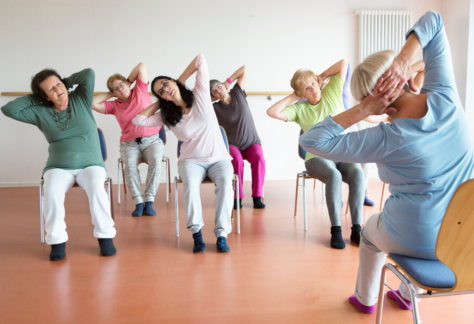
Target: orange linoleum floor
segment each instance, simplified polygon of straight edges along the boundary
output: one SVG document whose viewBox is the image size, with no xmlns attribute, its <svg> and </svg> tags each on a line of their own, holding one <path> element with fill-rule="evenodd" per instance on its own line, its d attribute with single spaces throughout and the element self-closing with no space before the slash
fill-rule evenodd
<svg viewBox="0 0 474 324">
<path fill-rule="evenodd" d="M 299 202 L 298 217 L 294 218 L 295 181 L 267 181 L 265 185 L 265 210 L 253 210 L 250 194 L 250 182 L 244 182 L 245 199 L 241 217 L 241 234 L 232 233 L 227 237 L 231 252 L 222 255 L 216 252 L 213 230 L 215 198 L 212 185 L 203 185 L 201 191 L 205 226 L 202 231 L 207 248 L 204 253 L 192 254 L 193 240 L 186 228 L 180 184 L 180 238 L 175 237 L 174 198 L 171 194 L 169 203 L 165 203 L 165 184 L 160 185 L 155 204 L 157 215 L 152 217 L 131 218 L 134 205 L 130 195 L 122 196 L 122 204 L 118 206 L 114 187 L 117 236 L 114 241 L 118 252 L 114 257 L 100 257 L 97 241 L 93 236 L 87 198 L 82 189 L 72 188 L 66 196 L 66 218 L 69 240 L 66 245 L 67 258 L 58 262 L 49 262 L 50 246 L 40 243 L 38 188 L 32 187 L 14 188 L 0 188 L 0 323 L 235 323 L 349 323 L 353 324 L 375 323 L 375 315 L 362 314 L 349 304 L 348 297 L 353 293 L 358 267 L 358 247 L 350 244 L 350 214 L 346 219 L 342 211 L 342 225 L 346 246 L 343 251 L 329 248 L 330 225 L 325 204 L 322 200 L 320 183 L 312 191 L 312 180 L 308 184 L 307 198 L 308 220 L 308 231 L 304 232 L 301 194 Z M 422 323 L 474 323 L 474 295 L 425 299 L 420 304 Z M 394 301 L 386 299 L 383 323 L 412 323 L 411 312 L 400 310 Z M 382 184 L 374 179 L 370 184 L 371 196 L 378 204 L 374 207 L 365 207 L 365 220 L 378 210 Z M 388 282 L 392 287 L 398 285 L 396 278 L 390 274 Z M 347 185 L 343 185 L 344 204 L 347 197 Z"/>
</svg>

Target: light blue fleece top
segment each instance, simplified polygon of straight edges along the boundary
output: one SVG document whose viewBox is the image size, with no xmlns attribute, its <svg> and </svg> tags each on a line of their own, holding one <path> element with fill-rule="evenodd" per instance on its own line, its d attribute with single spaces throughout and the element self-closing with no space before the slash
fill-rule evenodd
<svg viewBox="0 0 474 324">
<path fill-rule="evenodd" d="M 423 59 L 425 63 L 425 78 L 421 92 L 427 94 L 428 113 L 421 119 L 400 118 L 393 120 L 391 124 L 380 123 L 377 127 L 366 129 L 362 131 L 339 135 L 344 129 L 329 116 L 300 137 L 300 144 L 307 151 L 327 159 L 343 162 L 377 162 L 379 175 L 382 181 L 390 184 L 389 188 L 391 193 L 383 208 L 382 220 L 388 235 L 398 243 L 414 250 L 430 252 L 434 251 L 439 228 L 450 199 L 459 185 L 474 176 L 474 159 L 471 138 L 465 116 L 456 87 L 450 49 L 443 22 L 439 14 L 431 11 L 422 16 L 408 33 L 406 37 L 415 32 L 423 49 Z"/>
</svg>

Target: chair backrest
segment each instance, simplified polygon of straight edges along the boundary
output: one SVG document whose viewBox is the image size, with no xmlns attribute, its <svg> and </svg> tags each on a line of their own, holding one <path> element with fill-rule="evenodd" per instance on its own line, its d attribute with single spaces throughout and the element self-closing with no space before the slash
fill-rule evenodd
<svg viewBox="0 0 474 324">
<path fill-rule="evenodd" d="M 162 141 L 164 146 L 165 145 L 166 145 L 167 140 L 165 128 L 166 127 L 162 126 L 159 132 L 159 137 Z"/>
<path fill-rule="evenodd" d="M 456 279 L 456 283 L 451 291 L 459 291 L 474 290 L 474 178 L 465 182 L 458 187 L 450 201 L 441 225 L 437 240 L 435 252 L 438 259 L 451 269 L 455 275 Z"/>
<path fill-rule="evenodd" d="M 101 129 L 97 127 L 99 139 L 100 143 L 101 151 L 104 163 L 107 159 L 107 151 L 105 139 L 104 135 Z"/>
<path fill-rule="evenodd" d="M 225 131 L 223 127 L 221 126 L 219 126 L 221 134 L 223 138 L 227 151 L 229 151 L 229 146 L 227 136 Z M 180 154 L 181 145 L 184 143 L 182 141 L 178 141 L 177 152 L 177 156 L 179 160 Z"/>
<path fill-rule="evenodd" d="M 298 143 L 298 153 L 301 159 L 305 160 L 306 156 L 306 152 L 307 153 Z M 304 132 L 301 128 L 301 130 L 299 136 L 301 136 Z"/>
</svg>

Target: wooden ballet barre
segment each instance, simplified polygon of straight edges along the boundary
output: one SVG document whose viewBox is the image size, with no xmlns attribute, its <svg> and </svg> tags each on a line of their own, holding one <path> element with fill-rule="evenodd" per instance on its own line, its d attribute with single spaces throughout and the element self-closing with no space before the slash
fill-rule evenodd
<svg viewBox="0 0 474 324">
<path fill-rule="evenodd" d="M 289 95 L 293 93 L 290 91 L 278 91 L 274 92 L 270 91 L 261 91 L 259 92 L 246 92 L 247 95 L 262 95 L 266 96 L 271 95 Z M 12 96 L 19 97 L 27 95 L 32 94 L 31 92 L 1 92 L 1 96 Z M 94 96 L 106 93 L 107 92 L 94 92 Z M 151 91 L 149 94 L 152 95 Z"/>
</svg>

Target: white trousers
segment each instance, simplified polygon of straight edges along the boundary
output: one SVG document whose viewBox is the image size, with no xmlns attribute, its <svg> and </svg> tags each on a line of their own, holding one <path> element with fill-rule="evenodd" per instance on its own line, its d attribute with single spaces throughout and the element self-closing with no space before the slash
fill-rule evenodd
<svg viewBox="0 0 474 324">
<path fill-rule="evenodd" d="M 418 251 L 402 246 L 389 237 L 385 230 L 382 220 L 382 213 L 380 212 L 371 216 L 362 230 L 359 248 L 359 266 L 355 294 L 359 302 L 366 306 L 371 306 L 377 303 L 378 294 L 379 292 L 382 269 L 386 261 L 386 257 L 388 253 L 394 253 L 420 259 L 437 260 L 435 253 Z M 410 295 L 407 286 L 401 282 L 399 288 L 402 297 L 406 299 L 410 300 Z M 413 285 L 417 293 L 421 293 L 423 290 L 415 285 Z"/>
<path fill-rule="evenodd" d="M 65 242 L 69 239 L 66 230 L 64 201 L 66 192 L 76 183 L 86 192 L 89 200 L 90 211 L 94 227 L 94 236 L 98 238 L 111 238 L 115 237 L 116 233 L 114 226 L 114 222 L 111 217 L 110 204 L 106 191 L 104 189 L 104 182 L 106 178 L 106 172 L 104 168 L 97 166 L 92 166 L 87 168 L 75 170 L 51 169 L 44 173 L 43 177 L 44 181 L 44 210 L 46 237 L 45 238 L 47 244 L 57 244 Z"/>
</svg>

